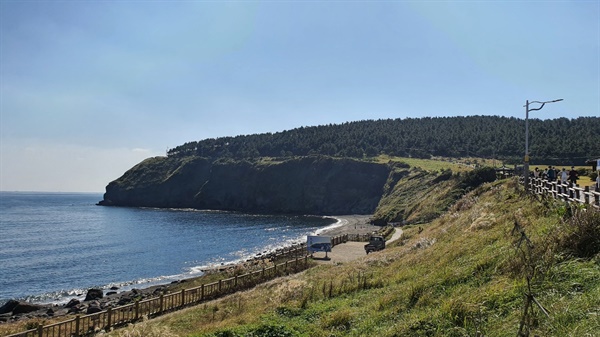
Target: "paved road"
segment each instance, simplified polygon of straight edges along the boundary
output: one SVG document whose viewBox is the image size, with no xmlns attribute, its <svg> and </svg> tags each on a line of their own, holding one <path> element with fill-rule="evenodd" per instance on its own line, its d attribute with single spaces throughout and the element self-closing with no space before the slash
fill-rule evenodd
<svg viewBox="0 0 600 337">
<path fill-rule="evenodd" d="M 364 248 L 365 242 L 347 242 L 334 246 L 330 253 L 318 252 L 313 254 L 313 259 L 318 262 L 325 264 L 332 264 L 348 262 L 362 257 L 366 256 Z M 385 242 L 388 244 L 397 240 L 402 236 L 403 232 L 400 228 L 396 228 L 395 232 L 390 239 Z"/>
</svg>

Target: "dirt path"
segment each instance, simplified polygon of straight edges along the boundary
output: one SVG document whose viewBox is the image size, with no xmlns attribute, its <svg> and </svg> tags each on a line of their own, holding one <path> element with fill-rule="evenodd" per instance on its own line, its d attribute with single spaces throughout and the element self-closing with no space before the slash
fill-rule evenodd
<svg viewBox="0 0 600 337">
<path fill-rule="evenodd" d="M 367 255 L 366 254 L 364 248 L 365 242 L 347 242 L 334 246 L 331 251 L 326 254 L 323 252 L 313 253 L 313 260 L 323 264 L 332 264 L 343 263 L 358 259 Z M 403 232 L 401 228 L 396 228 L 394 233 L 390 239 L 385 242 L 388 244 L 397 240 L 402 236 Z"/>
</svg>

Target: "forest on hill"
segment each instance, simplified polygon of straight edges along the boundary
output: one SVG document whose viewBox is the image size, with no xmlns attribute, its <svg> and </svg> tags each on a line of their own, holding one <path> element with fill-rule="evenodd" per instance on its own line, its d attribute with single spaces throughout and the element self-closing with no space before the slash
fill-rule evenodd
<svg viewBox="0 0 600 337">
<path fill-rule="evenodd" d="M 262 157 L 282 157 L 316 155 L 359 158 L 376 156 L 382 154 L 402 157 L 429 158 L 433 156 L 495 158 L 510 164 L 522 161 L 525 145 L 525 120 L 498 116 L 470 116 L 464 117 L 409 118 L 403 119 L 368 120 L 318 126 L 302 127 L 280 132 L 205 139 L 200 141 L 192 141 L 168 150 L 166 155 L 175 157 L 196 156 L 216 159 L 221 158 L 250 159 Z M 600 117 L 581 117 L 574 119 L 562 118 L 545 120 L 529 119 L 529 147 L 532 161 L 546 163 L 582 165 L 588 159 L 600 157 Z"/>
</svg>

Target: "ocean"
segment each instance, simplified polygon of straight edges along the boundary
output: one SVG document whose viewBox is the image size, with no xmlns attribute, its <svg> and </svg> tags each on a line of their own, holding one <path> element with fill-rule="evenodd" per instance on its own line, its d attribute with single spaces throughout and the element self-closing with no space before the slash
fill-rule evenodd
<svg viewBox="0 0 600 337">
<path fill-rule="evenodd" d="M 306 236 L 339 224 L 336 219 L 324 217 L 276 215 L 254 215 L 231 212 L 176 209 L 105 207 L 95 205 L 103 196 L 99 193 L 66 193 L 0 192 L 0 305 L 11 299 L 23 300 L 35 303 L 64 303 L 73 298 L 82 298 L 89 288 L 97 287 L 105 289 L 115 286 L 122 291 L 170 282 L 184 278 L 202 275 L 202 270 L 218 265 L 238 262 L 281 247 L 306 240 Z"/>
</svg>

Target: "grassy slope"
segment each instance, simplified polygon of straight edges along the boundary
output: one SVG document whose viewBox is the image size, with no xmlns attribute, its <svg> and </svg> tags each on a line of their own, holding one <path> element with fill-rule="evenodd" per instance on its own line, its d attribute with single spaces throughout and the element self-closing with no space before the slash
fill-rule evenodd
<svg viewBox="0 0 600 337">
<path fill-rule="evenodd" d="M 549 205 L 521 195 L 510 181 L 484 185 L 460 200 L 443 216 L 426 225 L 420 234 L 417 226 L 405 228 L 405 238 L 400 244 L 351 263 L 334 266 L 319 266 L 301 274 L 273 281 L 249 291 L 157 319 L 117 333 L 121 335 L 145 328 L 145 336 L 284 336 L 474 336 L 477 329 L 487 336 L 516 336 L 524 304 L 526 245 L 517 246 L 519 235 L 511 235 L 516 220 L 534 244 L 530 266 L 535 266 L 536 273 L 532 283 L 536 298 L 550 313 L 549 319 L 536 308 L 531 316 L 531 335 L 552 336 L 597 336 L 600 329 L 600 256 L 584 259 L 568 258 L 563 249 L 555 244 L 567 229 L 559 216 L 565 209 L 559 205 Z"/>
<path fill-rule="evenodd" d="M 437 217 L 445 211 L 454 200 L 452 196 L 453 189 L 456 189 L 457 179 L 448 180 L 452 174 L 447 170 L 447 176 L 439 182 L 440 172 L 431 172 L 425 171 L 419 168 L 403 169 L 396 168 L 387 183 L 384 189 L 384 193 L 373 216 L 374 219 L 383 221 L 383 223 L 408 221 L 406 223 L 417 223 L 431 220 Z M 433 193 L 440 197 L 434 198 L 428 198 Z"/>
</svg>

